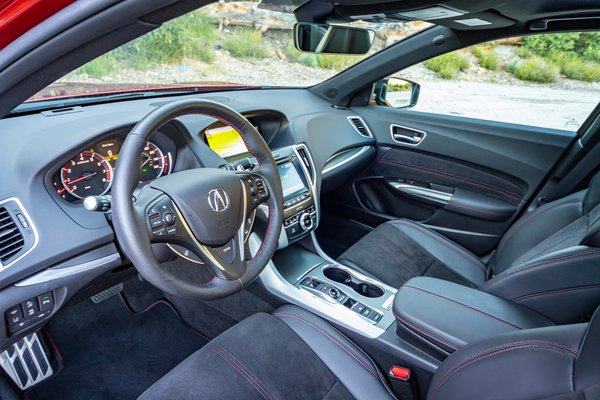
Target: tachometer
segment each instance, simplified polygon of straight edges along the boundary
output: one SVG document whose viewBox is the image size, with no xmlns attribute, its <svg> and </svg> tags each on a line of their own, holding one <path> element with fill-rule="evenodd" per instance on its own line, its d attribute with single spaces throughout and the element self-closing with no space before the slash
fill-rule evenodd
<svg viewBox="0 0 600 400">
<path fill-rule="evenodd" d="M 168 163 L 162 151 L 158 146 L 151 142 L 148 142 L 142 152 L 142 159 L 140 181 L 143 182 L 157 178 L 163 175 L 163 173 L 168 173 Z"/>
<path fill-rule="evenodd" d="M 108 192 L 112 183 L 113 174 L 113 170 L 109 162 L 102 156 L 96 152 L 88 151 L 83 151 L 65 165 L 61 170 L 61 180 L 65 190 L 77 198 L 82 199 L 88 196 L 95 195 L 102 195 Z"/>
</svg>

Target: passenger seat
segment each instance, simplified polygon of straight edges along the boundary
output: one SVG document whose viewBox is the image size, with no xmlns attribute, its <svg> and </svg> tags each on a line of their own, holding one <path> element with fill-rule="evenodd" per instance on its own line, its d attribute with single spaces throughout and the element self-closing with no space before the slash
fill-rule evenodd
<svg viewBox="0 0 600 400">
<path fill-rule="evenodd" d="M 364 270 L 389 285 L 399 287 L 414 276 L 430 276 L 477 288 L 534 309 L 558 323 L 574 323 L 588 317 L 600 303 L 600 173 L 591 180 L 590 188 L 542 206 L 520 218 L 509 230 L 501 240 L 492 263 L 486 264 L 467 250 L 421 224 L 406 220 L 395 220 L 382 224 L 338 257 L 338 262 Z"/>
</svg>

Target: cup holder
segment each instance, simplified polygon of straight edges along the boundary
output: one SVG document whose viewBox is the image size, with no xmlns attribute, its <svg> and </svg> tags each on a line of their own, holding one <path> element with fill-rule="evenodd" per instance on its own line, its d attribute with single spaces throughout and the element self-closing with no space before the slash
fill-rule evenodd
<svg viewBox="0 0 600 400">
<path fill-rule="evenodd" d="M 324 276 L 331 280 L 345 285 L 351 288 L 360 295 L 371 298 L 377 298 L 383 296 L 385 292 L 384 289 L 372 283 L 363 281 L 344 269 L 334 266 L 324 268 L 323 272 Z"/>
</svg>

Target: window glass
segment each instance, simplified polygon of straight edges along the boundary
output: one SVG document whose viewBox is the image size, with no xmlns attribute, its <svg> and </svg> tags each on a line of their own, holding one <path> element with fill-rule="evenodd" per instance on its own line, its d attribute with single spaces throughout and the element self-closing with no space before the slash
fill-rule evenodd
<svg viewBox="0 0 600 400">
<path fill-rule="evenodd" d="M 564 34 L 548 34 L 502 40 L 475 46 L 437 57 L 393 75 L 420 83 L 421 87 L 418 104 L 411 110 L 529 125 L 539 127 L 576 131 L 590 114 L 600 100 L 600 33 L 568 33 Z"/>
<path fill-rule="evenodd" d="M 264 7 L 260 1 L 223 1 L 207 5 L 164 24 L 157 29 L 121 46 L 69 73 L 34 96 L 30 100 L 77 96 L 128 90 L 181 86 L 196 86 L 207 87 L 221 85 L 304 87 L 319 83 L 348 68 L 370 55 L 430 26 L 422 22 L 402 22 L 370 24 L 360 21 L 346 24 L 370 29 L 376 32 L 374 43 L 368 54 L 357 56 L 302 53 L 294 48 L 292 30 L 296 21 L 293 12 L 294 6 Z"/>
</svg>

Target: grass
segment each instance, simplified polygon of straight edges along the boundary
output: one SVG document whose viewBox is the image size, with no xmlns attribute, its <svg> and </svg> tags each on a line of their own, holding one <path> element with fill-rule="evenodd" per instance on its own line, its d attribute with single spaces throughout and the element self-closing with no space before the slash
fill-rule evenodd
<svg viewBox="0 0 600 400">
<path fill-rule="evenodd" d="M 494 71 L 499 70 L 501 66 L 501 61 L 499 57 L 494 52 L 493 48 L 487 48 L 483 46 L 475 46 L 471 48 L 472 54 L 478 59 L 480 66 L 486 69 Z"/>
<path fill-rule="evenodd" d="M 562 73 L 568 78 L 581 81 L 590 82 L 596 82 L 600 81 L 600 64 L 594 62 L 586 61 L 579 59 L 574 59 L 567 62 L 560 66 Z"/>
<path fill-rule="evenodd" d="M 465 71 L 471 66 L 468 58 L 463 52 L 458 51 L 456 52 L 448 53 L 426 61 L 425 66 L 429 69 L 437 73 L 438 76 L 445 79 L 453 79 L 457 78 L 459 72 Z"/>
<path fill-rule="evenodd" d="M 507 70 L 520 80 L 530 81 L 542 83 L 551 83 L 556 81 L 560 72 L 560 68 L 540 57 L 534 56 L 527 59 L 518 59 L 514 60 L 507 65 Z"/>
<path fill-rule="evenodd" d="M 524 46 L 517 50 L 517 54 L 520 58 L 513 61 L 507 65 L 507 70 L 520 79 L 530 81 L 545 83 L 555 82 L 560 74 L 570 79 L 587 82 L 596 82 L 600 81 L 600 63 L 586 60 L 580 56 L 573 52 L 559 51 L 552 52 L 545 56 L 537 56 Z"/>
<path fill-rule="evenodd" d="M 519 46 L 516 52 L 516 55 L 521 58 L 526 58 L 524 59 L 530 58 L 534 56 L 534 53 L 530 50 L 527 48 L 523 46 Z"/>
<path fill-rule="evenodd" d="M 565 52 L 553 52 L 547 58 L 560 68 L 561 72 L 565 77 L 576 80 L 587 82 L 595 82 L 600 81 L 600 63 L 586 60 L 576 54 Z"/>
<path fill-rule="evenodd" d="M 131 68 L 142 70 L 158 64 L 165 64 L 176 65 L 181 63 L 186 59 L 191 59 L 211 63 L 215 60 L 214 46 L 219 38 L 219 34 L 214 24 L 206 17 L 198 13 L 191 13 L 167 23 L 161 27 L 106 54 L 90 62 L 76 70 L 75 74 L 85 74 L 91 77 L 100 78 L 110 75 L 123 68 Z"/>
<path fill-rule="evenodd" d="M 236 30 L 223 41 L 222 46 L 225 50 L 229 51 L 233 56 L 241 58 L 250 58 L 261 59 L 269 57 L 269 51 L 263 42 L 263 38 L 262 33 L 258 30 L 250 28 L 243 28 Z"/>
</svg>

